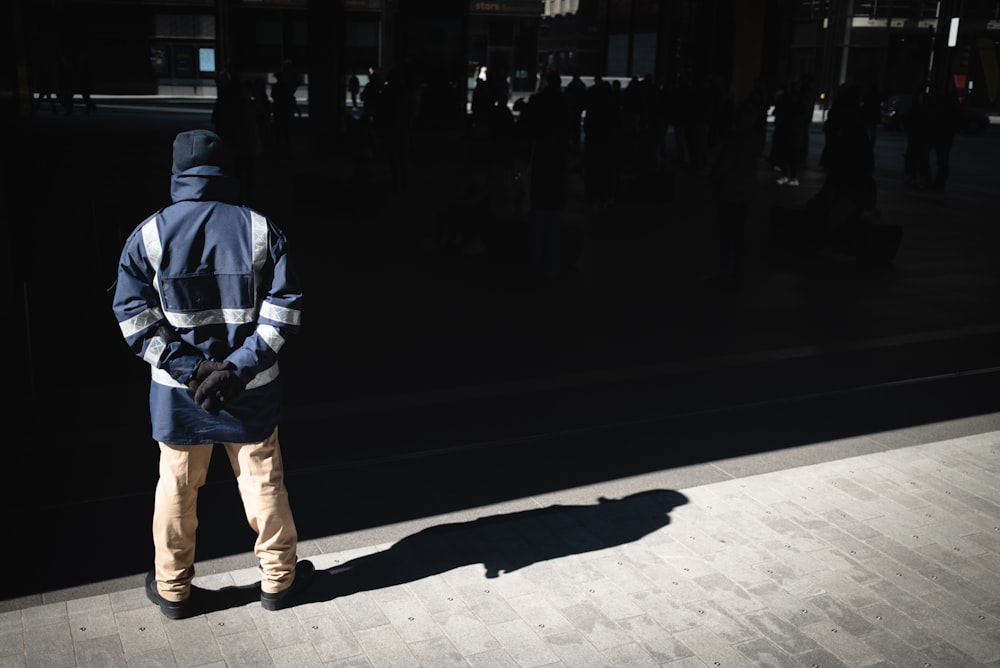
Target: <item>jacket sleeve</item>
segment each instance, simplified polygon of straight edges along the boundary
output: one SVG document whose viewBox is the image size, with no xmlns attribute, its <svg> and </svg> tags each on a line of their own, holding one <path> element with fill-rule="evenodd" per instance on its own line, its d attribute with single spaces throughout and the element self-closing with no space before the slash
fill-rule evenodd
<svg viewBox="0 0 1000 668">
<path fill-rule="evenodd" d="M 190 380 L 197 365 L 205 359 L 199 350 L 181 340 L 172 327 L 165 319 L 155 281 L 155 273 L 142 241 L 143 224 L 130 235 L 121 254 L 117 272 L 112 308 L 125 341 L 134 354 L 152 366 L 166 371 L 178 382 L 185 384 Z"/>
<path fill-rule="evenodd" d="M 245 382 L 249 382 L 259 373 L 273 366 L 277 361 L 278 355 L 288 338 L 299 332 L 301 324 L 302 290 L 288 251 L 287 239 L 278 228 L 268 221 L 268 260 L 261 272 L 259 294 L 263 295 L 254 332 L 235 350 L 225 359 L 236 366 L 238 376 Z"/>
</svg>

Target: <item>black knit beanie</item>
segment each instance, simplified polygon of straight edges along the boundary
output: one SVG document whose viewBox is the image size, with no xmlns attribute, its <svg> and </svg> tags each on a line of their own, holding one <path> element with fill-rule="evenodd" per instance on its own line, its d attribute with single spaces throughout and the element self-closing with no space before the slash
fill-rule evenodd
<svg viewBox="0 0 1000 668">
<path fill-rule="evenodd" d="M 176 175 L 196 166 L 207 165 L 215 165 L 227 171 L 230 165 L 228 152 L 220 137 L 212 131 L 203 129 L 198 129 L 177 134 L 173 143 L 173 158 L 172 173 Z"/>
</svg>

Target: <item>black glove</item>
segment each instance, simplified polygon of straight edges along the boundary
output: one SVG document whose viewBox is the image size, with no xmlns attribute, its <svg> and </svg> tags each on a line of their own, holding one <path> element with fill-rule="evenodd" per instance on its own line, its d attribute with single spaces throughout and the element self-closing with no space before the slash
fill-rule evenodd
<svg viewBox="0 0 1000 668">
<path fill-rule="evenodd" d="M 196 368 L 191 378 L 187 384 L 192 391 L 196 391 L 199 385 L 207 379 L 212 372 L 231 368 L 231 364 L 227 362 L 218 362 L 214 360 L 202 360 Z"/>
<path fill-rule="evenodd" d="M 213 415 L 217 415 L 227 403 L 234 401 L 242 392 L 244 388 L 244 384 L 235 373 L 235 368 L 231 363 L 227 363 L 225 368 L 212 371 L 204 381 L 200 384 L 195 392 L 195 400 L 204 410 Z"/>
</svg>

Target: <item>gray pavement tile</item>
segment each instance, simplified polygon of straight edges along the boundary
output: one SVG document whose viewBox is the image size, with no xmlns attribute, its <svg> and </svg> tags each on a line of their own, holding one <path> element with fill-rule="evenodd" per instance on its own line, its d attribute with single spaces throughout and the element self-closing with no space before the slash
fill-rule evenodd
<svg viewBox="0 0 1000 668">
<path fill-rule="evenodd" d="M 325 668 L 324 664 L 312 645 L 308 643 L 290 645 L 271 649 L 270 654 L 272 661 L 277 668 Z"/>
<path fill-rule="evenodd" d="M 409 644 L 410 650 L 420 663 L 421 666 L 429 666 L 445 668 L 451 666 L 467 668 L 468 664 L 460 651 L 444 636 L 437 637 Z"/>
<path fill-rule="evenodd" d="M 465 656 L 484 653 L 499 648 L 499 644 L 486 625 L 466 608 L 462 608 L 436 613 L 434 619 L 454 646 Z"/>
<path fill-rule="evenodd" d="M 819 648 L 818 644 L 802 631 L 800 626 L 796 626 L 785 619 L 768 610 L 743 615 L 742 621 L 757 630 L 760 636 L 765 638 L 789 654 L 795 655 Z M 818 615 L 813 615 L 814 618 L 822 618 Z M 813 624 L 823 622 L 809 622 Z"/>
<path fill-rule="evenodd" d="M 357 630 L 355 634 L 365 654 L 375 668 L 379 668 L 392 666 L 401 668 L 410 667 L 416 668 L 420 665 L 419 661 L 391 624 L 387 624 L 379 627 Z"/>
<path fill-rule="evenodd" d="M 568 667 L 602 667 L 611 668 L 612 664 L 608 660 L 606 656 L 599 652 L 578 632 L 573 631 L 568 633 L 545 637 L 545 644 L 559 659 L 562 664 Z"/>
<path fill-rule="evenodd" d="M 960 649 L 946 642 L 940 642 L 931 645 L 923 651 L 928 658 L 927 660 L 933 667 L 956 668 L 976 668 L 979 663 Z"/>
<path fill-rule="evenodd" d="M 547 591 L 546 596 L 554 606 L 562 610 L 578 606 L 585 606 L 592 605 L 604 616 L 614 621 L 643 614 L 643 610 L 639 607 L 631 596 L 617 588 L 614 584 L 606 580 L 596 580 L 588 584 L 583 595 L 570 597 L 561 596 L 555 599 Z"/>
<path fill-rule="evenodd" d="M 698 625 L 699 621 L 696 614 L 680 606 L 671 596 L 668 590 L 662 591 L 640 592 L 632 595 L 633 599 L 644 611 L 645 615 L 671 633 L 675 633 Z M 622 620 L 619 624 L 623 624 L 630 620 Z"/>
<path fill-rule="evenodd" d="M 543 597 L 532 595 L 525 595 L 519 597 L 507 599 L 509 604 L 517 613 L 521 619 L 539 635 L 544 637 L 567 633 L 574 630 L 572 625 L 566 618 L 561 611 L 553 606 Z"/>
<path fill-rule="evenodd" d="M 245 631 L 241 633 L 223 636 L 218 638 L 219 647 L 227 666 L 255 666 L 266 667 L 275 665 L 267 647 L 255 631 Z"/>
<path fill-rule="evenodd" d="M 75 642 L 79 642 L 103 636 L 118 635 L 118 623 L 110 601 L 110 597 L 105 595 L 67 602 L 67 611 L 69 619 L 69 626 Z"/>
<path fill-rule="evenodd" d="M 802 632 L 809 636 L 824 649 L 832 654 L 848 666 L 866 666 L 888 659 L 876 649 L 866 644 L 862 640 L 840 627 L 826 623 L 819 622 L 801 627 Z"/>
<path fill-rule="evenodd" d="M 808 599 L 809 604 L 823 612 L 832 623 L 854 635 L 859 637 L 871 632 L 875 628 L 871 622 L 857 613 L 853 607 L 842 602 L 835 597 L 827 594 L 812 597 Z"/>
<path fill-rule="evenodd" d="M 172 653 L 168 648 L 157 648 L 135 656 L 128 657 L 127 664 L 130 668 L 180 668 L 176 662 Z M 199 668 L 228 668 L 227 664 L 223 661 L 199 666 Z"/>
<path fill-rule="evenodd" d="M 269 650 L 281 647 L 301 644 L 306 641 L 307 637 L 300 620 L 296 613 L 296 608 L 290 608 L 279 611 L 266 611 L 258 605 L 250 605 L 250 616 L 262 641 Z"/>
<path fill-rule="evenodd" d="M 984 632 L 968 626 L 960 619 L 950 616 L 943 616 L 933 625 L 933 633 L 949 644 L 971 657 L 976 661 L 984 663 L 1000 660 L 1000 637 L 993 628 Z"/>
<path fill-rule="evenodd" d="M 913 648 L 920 649 L 928 647 L 935 639 L 929 625 L 918 621 L 908 616 L 901 610 L 886 602 L 880 602 L 857 609 L 858 614 L 870 622 L 879 630 L 886 630 Z"/>
<path fill-rule="evenodd" d="M 643 574 L 649 570 L 640 567 L 616 550 L 599 557 L 589 560 L 588 564 L 592 570 L 601 575 L 626 593 L 632 593 L 649 590 L 655 588 L 656 584 Z"/>
<path fill-rule="evenodd" d="M 474 668 L 519 668 L 519 664 L 503 649 L 496 649 L 465 657 L 469 664 Z"/>
<path fill-rule="evenodd" d="M 841 526 L 832 526 L 825 529 L 817 530 L 817 537 L 825 541 L 830 545 L 839 549 L 853 559 L 862 560 L 877 555 L 878 551 L 866 543 L 861 539 Z M 871 535 L 878 535 L 878 531 L 873 531 Z"/>
<path fill-rule="evenodd" d="M 114 668 L 127 666 L 124 653 L 117 636 L 110 636 L 96 637 L 77 641 L 75 646 L 76 664 L 71 664 L 83 668 Z"/>
<path fill-rule="evenodd" d="M 150 605 L 145 608 L 124 612 L 118 615 L 119 634 L 126 657 L 130 660 L 132 656 L 143 654 L 155 649 L 169 648 L 169 641 L 163 626 L 167 621 L 162 616 L 158 608 Z"/>
<path fill-rule="evenodd" d="M 668 662 L 694 656 L 693 651 L 677 639 L 675 635 L 668 632 L 649 615 L 643 615 L 619 621 L 619 626 L 651 655 L 658 664 L 667 664 Z"/>
<path fill-rule="evenodd" d="M 48 626 L 53 624 L 68 623 L 68 612 L 66 602 L 58 602 L 25 609 L 21 613 L 22 624 L 25 629 Z"/>
<path fill-rule="evenodd" d="M 251 631 L 256 632 L 257 628 L 251 615 L 249 606 L 242 606 L 211 612 L 206 615 L 210 627 L 217 638 Z"/>
<path fill-rule="evenodd" d="M 336 606 L 353 631 L 358 631 L 381 627 L 389 623 L 379 604 L 366 592 L 358 592 L 345 597 L 335 599 Z"/>
<path fill-rule="evenodd" d="M 653 668 L 660 665 L 642 646 L 637 643 L 628 643 L 630 644 L 621 645 L 604 649 L 603 652 L 612 666 L 627 666 L 630 668 Z"/>
<path fill-rule="evenodd" d="M 356 656 L 325 662 L 325 668 L 372 668 L 372 665 L 368 658 L 363 655 Z"/>
<path fill-rule="evenodd" d="M 458 592 L 473 613 L 489 626 L 519 619 L 517 612 L 512 608 L 505 598 L 495 591 L 487 580 L 486 584 L 480 583 L 459 587 Z"/>
<path fill-rule="evenodd" d="M 546 665 L 559 661 L 559 657 L 550 649 L 540 635 L 521 618 L 489 625 L 490 631 L 508 654 L 515 660 L 518 665 L 528 668 Z"/>
<path fill-rule="evenodd" d="M 739 617 L 735 617 L 730 614 L 721 606 L 713 600 L 705 600 L 695 603 L 691 603 L 684 605 L 687 609 L 695 613 L 700 620 L 701 626 L 710 630 L 729 644 L 735 644 L 759 637 L 759 633 L 751 626 L 741 622 Z"/>
<path fill-rule="evenodd" d="M 675 634 L 677 640 L 693 651 L 696 656 L 709 666 L 740 666 L 743 662 L 743 656 L 735 650 L 721 637 L 711 629 L 703 626 L 699 626 Z"/>
<path fill-rule="evenodd" d="M 879 598 L 871 589 L 850 579 L 833 572 L 824 572 L 811 575 L 809 579 L 815 582 L 818 591 L 815 595 L 829 594 L 837 598 L 840 602 L 853 608 L 858 608 L 878 602 Z"/>
<path fill-rule="evenodd" d="M 564 618 L 593 646 L 600 651 L 632 642 L 630 637 L 611 619 L 604 615 L 598 607 L 590 602 L 561 609 L 560 611 Z"/>
<path fill-rule="evenodd" d="M 71 633 L 66 623 L 56 623 L 43 626 L 33 626 L 24 630 L 24 657 L 27 666 L 71 666 L 74 662 L 74 646 Z"/>
<path fill-rule="evenodd" d="M 763 668 L 799 668 L 804 665 L 801 661 L 793 657 L 765 638 L 758 638 L 734 645 L 734 649 L 747 658 L 753 666 Z"/>
<path fill-rule="evenodd" d="M 923 666 L 928 662 L 929 658 L 924 650 L 918 649 L 906 643 L 889 631 L 880 630 L 868 634 L 863 637 L 863 641 L 882 656 L 886 657 L 894 665 L 903 667 L 910 666 Z"/>
<path fill-rule="evenodd" d="M 459 595 L 444 578 L 434 577 L 426 577 L 408 584 L 409 589 L 425 609 L 432 614 L 453 610 L 461 606 Z"/>
<path fill-rule="evenodd" d="M 810 606 L 807 598 L 793 596 L 774 582 L 767 581 L 748 587 L 748 591 L 766 606 L 765 610 L 775 615 L 781 619 L 795 626 L 799 626 L 813 622 L 816 618 L 817 611 Z"/>
<path fill-rule="evenodd" d="M 692 601 L 702 600 L 707 596 L 704 588 L 696 584 L 689 574 L 684 573 L 670 565 L 664 564 L 662 565 L 643 568 L 643 573 L 651 584 L 655 583 L 659 588 L 669 594 L 672 600 L 681 604 Z"/>
<path fill-rule="evenodd" d="M 414 643 L 443 637 L 443 631 L 431 615 L 419 602 L 414 596 L 409 595 L 405 598 L 397 598 L 380 603 L 383 613 L 403 640 L 408 643 Z"/>
<path fill-rule="evenodd" d="M 321 660 L 328 663 L 332 661 L 347 659 L 360 655 L 362 651 L 360 646 L 348 625 L 338 612 L 335 611 L 331 614 L 311 617 L 304 621 L 303 626 L 309 641 L 315 649 Z"/>
<path fill-rule="evenodd" d="M 163 626 L 176 661 L 179 666 L 200 666 L 223 661 L 222 653 L 209 622 L 205 616 L 200 616 L 189 619 L 173 621 Z"/>
</svg>

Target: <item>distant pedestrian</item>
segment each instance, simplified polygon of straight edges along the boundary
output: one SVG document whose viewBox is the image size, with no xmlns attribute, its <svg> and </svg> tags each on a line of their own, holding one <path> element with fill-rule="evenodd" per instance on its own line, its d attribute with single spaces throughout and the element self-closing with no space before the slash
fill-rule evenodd
<svg viewBox="0 0 1000 668">
<path fill-rule="evenodd" d="M 931 145 L 932 141 L 931 132 L 930 108 L 924 92 L 919 90 L 913 97 L 910 109 L 904 117 L 903 124 L 907 140 L 904 158 L 904 183 L 909 186 L 916 187 L 924 187 L 930 184 L 931 179 L 930 158 Z"/>
<path fill-rule="evenodd" d="M 756 197 L 758 167 L 765 142 L 766 124 L 764 99 L 757 88 L 749 99 L 726 106 L 726 111 L 721 114 L 721 126 L 720 149 L 711 168 L 710 177 L 717 203 L 717 223 L 719 238 L 719 272 L 715 280 L 720 288 L 739 289 L 743 284 L 745 276 L 746 225 L 751 205 Z"/>
<path fill-rule="evenodd" d="M 560 269 L 562 215 L 568 200 L 569 109 L 558 72 L 548 72 L 543 80 L 544 84 L 537 93 L 532 94 L 519 120 L 529 141 L 531 182 L 530 189 L 532 220 L 532 270 L 537 280 L 546 284 L 556 278 Z"/>
<path fill-rule="evenodd" d="M 248 521 L 257 536 L 254 551 L 259 563 L 261 605 L 269 611 L 289 607 L 312 579 L 313 564 L 297 560 L 297 532 L 288 501 L 277 427 L 282 402 L 278 358 L 284 343 L 299 331 L 303 299 L 283 232 L 263 215 L 238 203 L 238 187 L 231 170 L 231 159 L 220 137 L 207 129 L 179 133 L 174 140 L 170 204 L 144 221 L 128 237 L 120 257 L 112 307 L 127 345 L 151 370 L 149 401 L 153 439 L 159 443 L 160 459 L 153 514 L 154 569 L 146 577 L 146 595 L 169 619 L 180 619 L 204 612 L 192 590 L 195 566 L 198 491 L 205 483 L 214 444 L 222 444 L 231 462 Z"/>
<path fill-rule="evenodd" d="M 358 105 L 358 101 L 360 90 L 360 81 L 356 73 L 352 72 L 348 79 L 348 90 L 351 100 L 352 108 L 356 109 Z"/>
<path fill-rule="evenodd" d="M 946 91 L 932 91 L 928 101 L 928 119 L 929 147 L 934 153 L 935 158 L 934 173 L 928 187 L 933 190 L 945 190 L 950 174 L 950 157 L 960 119 L 960 108 L 955 90 L 951 88 Z"/>
<path fill-rule="evenodd" d="M 799 186 L 798 176 L 800 168 L 804 166 L 808 147 L 808 127 L 811 122 L 812 106 L 805 97 L 803 89 L 798 82 L 793 82 L 786 87 L 775 100 L 774 108 L 773 155 L 776 167 L 780 168 L 781 174 L 776 181 L 780 185 Z"/>
<path fill-rule="evenodd" d="M 248 201 L 254 189 L 256 161 L 262 150 L 261 134 L 258 125 L 254 100 L 249 84 L 235 77 L 226 82 L 219 93 L 211 115 L 212 126 L 225 142 L 233 161 L 233 167 L 243 201 Z"/>
</svg>

